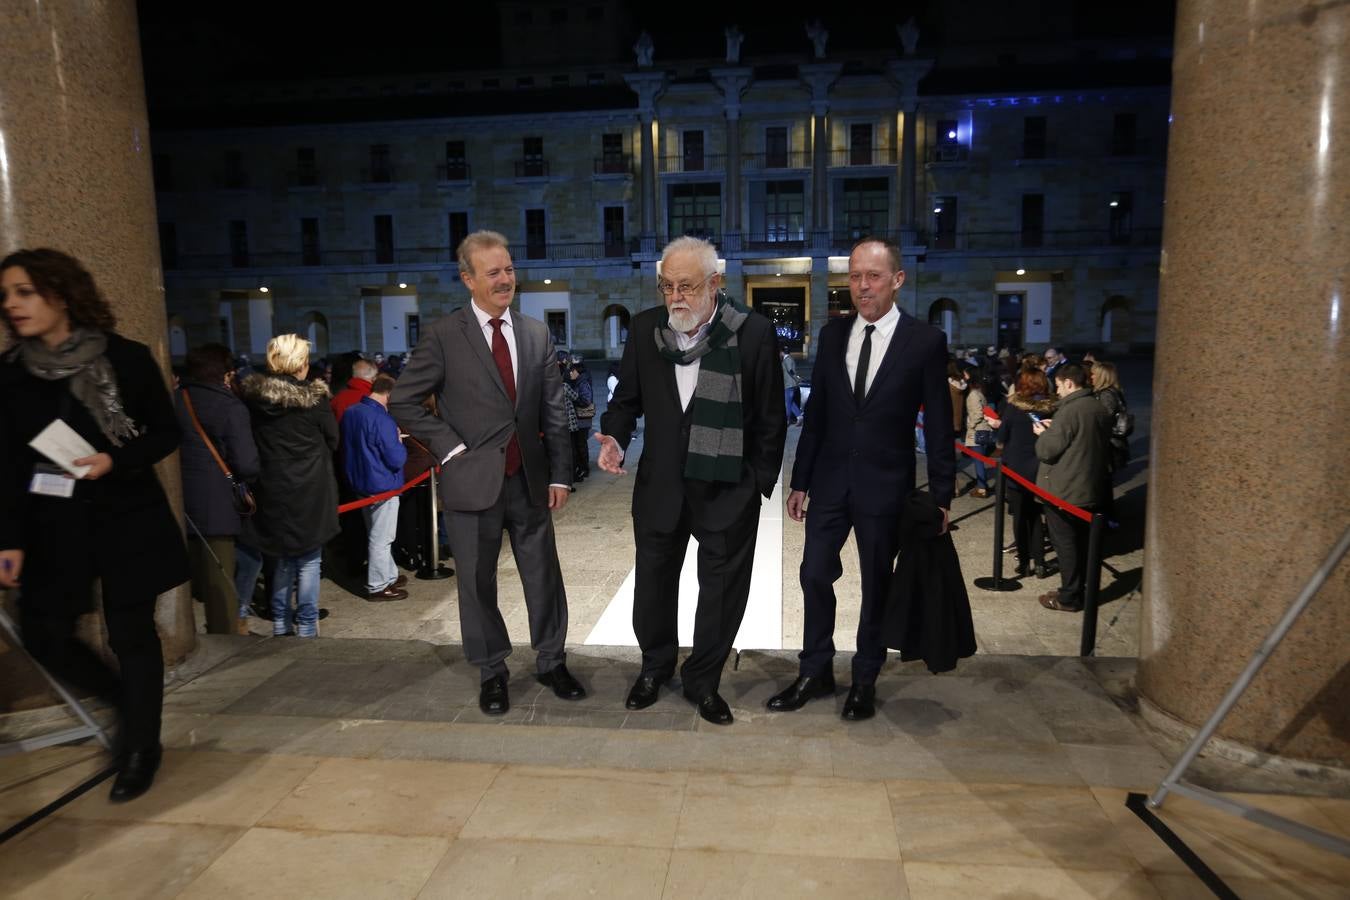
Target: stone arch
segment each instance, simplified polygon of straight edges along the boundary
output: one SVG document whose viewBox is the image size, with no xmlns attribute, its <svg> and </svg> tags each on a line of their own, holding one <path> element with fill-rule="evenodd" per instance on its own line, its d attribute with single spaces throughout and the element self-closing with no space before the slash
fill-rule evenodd
<svg viewBox="0 0 1350 900">
<path fill-rule="evenodd" d="M 940 329 L 946 333 L 949 346 L 957 340 L 960 326 L 960 315 L 959 306 L 953 299 L 946 297 L 941 297 L 931 304 L 928 311 L 928 323 Z"/>
<path fill-rule="evenodd" d="M 602 313 L 602 333 L 606 358 L 616 358 L 621 355 L 622 349 L 627 340 L 630 317 L 630 312 L 624 305 L 615 303 L 606 306 Z"/>
<path fill-rule="evenodd" d="M 325 315 L 317 311 L 310 311 L 303 317 L 303 328 L 302 335 L 311 343 L 311 353 L 313 357 L 323 358 L 329 356 L 329 327 Z"/>
<path fill-rule="evenodd" d="M 1128 351 L 1132 340 L 1132 305 L 1129 299 L 1120 295 L 1115 295 L 1108 298 L 1103 304 L 1099 313 L 1099 339 L 1107 353 L 1122 353 Z"/>
</svg>

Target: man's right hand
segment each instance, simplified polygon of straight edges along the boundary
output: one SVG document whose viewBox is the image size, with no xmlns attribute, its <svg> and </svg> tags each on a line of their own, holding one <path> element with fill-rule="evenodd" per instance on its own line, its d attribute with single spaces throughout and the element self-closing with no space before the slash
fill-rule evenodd
<svg viewBox="0 0 1350 900">
<path fill-rule="evenodd" d="M 626 470 L 622 466 L 624 454 L 617 441 L 614 437 L 597 432 L 595 438 L 600 447 L 600 451 L 597 461 L 600 468 L 607 473 L 621 475 L 626 474 Z"/>
<path fill-rule="evenodd" d="M 7 588 L 15 588 L 19 587 L 24 558 L 24 551 L 20 549 L 10 549 L 8 550 L 0 550 L 0 587 Z"/>
<path fill-rule="evenodd" d="M 792 490 L 787 499 L 787 511 L 790 518 L 797 522 L 803 522 L 805 518 L 805 504 L 807 496 L 806 492 L 797 490 Z"/>
</svg>

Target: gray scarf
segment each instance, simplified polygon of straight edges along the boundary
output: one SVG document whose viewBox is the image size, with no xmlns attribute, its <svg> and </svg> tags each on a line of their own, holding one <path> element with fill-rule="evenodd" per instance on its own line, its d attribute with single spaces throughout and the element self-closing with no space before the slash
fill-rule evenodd
<svg viewBox="0 0 1350 900">
<path fill-rule="evenodd" d="M 113 369 L 106 357 L 107 336 L 101 331 L 76 327 L 69 338 L 53 350 L 39 339 L 22 340 L 19 344 L 20 357 L 26 370 L 35 377 L 49 381 L 70 380 L 69 389 L 77 401 L 89 411 L 103 434 L 116 446 L 122 446 L 124 440 L 137 436 L 139 432 L 135 424 L 124 411 Z"/>
</svg>

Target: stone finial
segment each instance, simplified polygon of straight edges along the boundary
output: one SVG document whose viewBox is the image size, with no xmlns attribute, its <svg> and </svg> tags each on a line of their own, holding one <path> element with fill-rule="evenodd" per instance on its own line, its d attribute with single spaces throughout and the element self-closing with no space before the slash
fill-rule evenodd
<svg viewBox="0 0 1350 900">
<path fill-rule="evenodd" d="M 738 25 L 733 25 L 726 27 L 724 32 L 726 41 L 726 62 L 729 64 L 739 64 L 741 45 L 744 39 L 744 35 L 740 30 Z"/>
<path fill-rule="evenodd" d="M 641 68 L 649 68 L 653 65 L 654 47 L 654 41 L 648 31 L 643 30 L 632 48 L 636 56 L 637 65 Z"/>
<path fill-rule="evenodd" d="M 911 16 L 905 23 L 896 26 L 896 31 L 901 41 L 904 55 L 911 56 L 915 54 L 920 34 L 915 18 Z"/>
<path fill-rule="evenodd" d="M 826 46 L 829 36 L 829 32 L 820 20 L 816 19 L 806 24 L 805 29 L 806 36 L 813 42 L 815 59 L 824 59 L 826 55 Z"/>
</svg>

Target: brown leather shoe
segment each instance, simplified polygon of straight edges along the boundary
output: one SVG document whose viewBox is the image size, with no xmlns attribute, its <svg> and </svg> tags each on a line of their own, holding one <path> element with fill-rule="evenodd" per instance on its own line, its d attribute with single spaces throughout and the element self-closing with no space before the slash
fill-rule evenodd
<svg viewBox="0 0 1350 900">
<path fill-rule="evenodd" d="M 393 601 L 406 599 L 409 595 L 407 591 L 395 587 L 391 585 L 380 591 L 374 592 L 367 595 L 367 599 L 371 601 Z"/>
<path fill-rule="evenodd" d="M 408 580 L 406 574 L 399 574 L 398 576 L 391 586 L 394 588 L 402 588 L 407 584 Z"/>
</svg>

